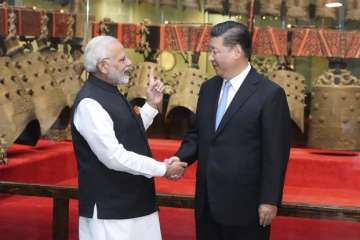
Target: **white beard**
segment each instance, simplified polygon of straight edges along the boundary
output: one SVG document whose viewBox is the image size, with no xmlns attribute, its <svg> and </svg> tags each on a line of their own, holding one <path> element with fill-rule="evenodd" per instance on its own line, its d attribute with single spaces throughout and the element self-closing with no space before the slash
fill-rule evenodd
<svg viewBox="0 0 360 240">
<path fill-rule="evenodd" d="M 109 74 L 109 79 L 114 83 L 117 85 L 122 84 L 127 84 L 129 81 L 129 75 L 127 71 L 119 71 L 115 69 L 111 69 L 110 73 Z"/>
</svg>

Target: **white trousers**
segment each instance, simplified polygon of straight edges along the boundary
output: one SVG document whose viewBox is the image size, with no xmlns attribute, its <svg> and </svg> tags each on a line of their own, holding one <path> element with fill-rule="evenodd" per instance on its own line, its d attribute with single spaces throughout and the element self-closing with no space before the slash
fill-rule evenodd
<svg viewBox="0 0 360 240">
<path fill-rule="evenodd" d="M 97 219 L 97 210 L 95 205 L 93 218 L 79 217 L 79 239 L 82 240 L 162 240 L 158 212 L 153 213 L 149 215 L 141 217 L 129 219 L 113 220 L 109 220 Z"/>
</svg>

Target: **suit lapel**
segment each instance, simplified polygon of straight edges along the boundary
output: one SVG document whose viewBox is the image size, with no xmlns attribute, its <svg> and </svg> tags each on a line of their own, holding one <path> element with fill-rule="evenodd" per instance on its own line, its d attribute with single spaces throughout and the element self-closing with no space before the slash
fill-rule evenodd
<svg viewBox="0 0 360 240">
<path fill-rule="evenodd" d="M 251 69 L 241 86 L 235 95 L 231 103 L 227 109 L 222 119 L 218 128 L 215 133 L 215 137 L 219 134 L 229 121 L 234 114 L 239 110 L 250 96 L 254 93 L 257 88 L 258 79 L 256 78 L 255 74 L 255 70 Z M 215 110 L 215 117 L 216 115 L 216 108 Z"/>
</svg>

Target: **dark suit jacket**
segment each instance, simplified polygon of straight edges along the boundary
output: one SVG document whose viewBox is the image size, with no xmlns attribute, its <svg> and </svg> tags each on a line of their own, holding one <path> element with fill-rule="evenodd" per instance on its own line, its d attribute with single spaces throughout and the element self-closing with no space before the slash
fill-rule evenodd
<svg viewBox="0 0 360 240">
<path fill-rule="evenodd" d="M 179 150 L 176 155 L 182 160 L 190 164 L 198 159 L 198 167 L 196 175 L 196 201 L 195 206 L 197 219 L 203 213 L 205 196 L 207 188 L 209 206 L 212 216 L 218 223 L 226 225 L 243 225 L 258 222 L 258 207 L 260 203 L 279 205 L 281 201 L 284 177 L 290 150 L 290 127 L 291 123 L 285 91 L 273 82 L 263 77 L 252 68 L 228 108 L 217 130 L 215 132 L 215 122 L 217 107 L 223 79 L 217 75 L 203 84 L 200 90 L 195 123 L 185 137 Z"/>
</svg>

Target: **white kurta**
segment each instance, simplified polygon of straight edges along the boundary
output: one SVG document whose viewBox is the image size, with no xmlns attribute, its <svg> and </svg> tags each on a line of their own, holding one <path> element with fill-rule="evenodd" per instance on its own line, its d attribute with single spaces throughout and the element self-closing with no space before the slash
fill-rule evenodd
<svg viewBox="0 0 360 240">
<path fill-rule="evenodd" d="M 166 171 L 166 167 L 165 163 L 157 161 L 149 157 L 145 156 L 126 150 L 122 144 L 117 141 L 113 127 L 113 122 L 106 110 L 95 100 L 88 98 L 84 98 L 78 105 L 74 114 L 74 125 L 78 132 L 82 135 L 89 145 L 92 151 L 103 164 L 110 169 L 121 171 L 137 175 L 142 175 L 148 178 L 156 176 L 163 176 Z M 158 212 L 146 216 L 130 219 L 125 219 L 103 220 L 97 218 L 97 210 L 95 204 L 94 209 L 94 213 L 92 218 L 79 217 L 79 240 L 160 240 L 161 236 Z M 145 129 L 151 125 L 155 116 L 157 115 L 158 111 L 145 103 L 141 109 L 140 113 Z"/>
</svg>

